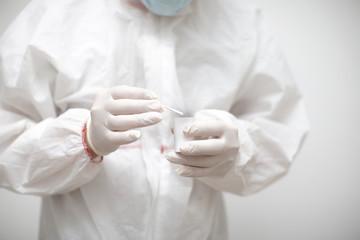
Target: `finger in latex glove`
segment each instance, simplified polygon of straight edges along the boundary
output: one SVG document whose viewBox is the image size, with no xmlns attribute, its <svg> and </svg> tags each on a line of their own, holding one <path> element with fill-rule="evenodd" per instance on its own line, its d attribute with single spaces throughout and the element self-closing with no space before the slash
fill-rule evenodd
<svg viewBox="0 0 360 240">
<path fill-rule="evenodd" d="M 180 149 L 181 153 L 177 153 L 173 152 L 167 155 L 168 160 L 173 163 L 182 165 L 177 171 L 178 174 L 182 176 L 193 177 L 202 177 L 213 174 L 220 174 L 225 169 L 225 165 L 229 166 L 233 162 L 234 162 L 238 153 L 239 147 L 238 130 L 236 126 L 230 123 L 221 120 L 213 119 L 211 120 L 202 120 L 196 121 L 186 126 L 183 131 L 185 135 L 193 138 L 196 140 L 185 142 Z"/>
</svg>

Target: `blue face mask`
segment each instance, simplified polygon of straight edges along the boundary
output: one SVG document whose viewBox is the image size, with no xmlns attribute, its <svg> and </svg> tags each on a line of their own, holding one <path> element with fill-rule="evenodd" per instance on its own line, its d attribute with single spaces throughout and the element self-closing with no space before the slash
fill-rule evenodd
<svg viewBox="0 0 360 240">
<path fill-rule="evenodd" d="M 174 15 L 189 3 L 193 0 L 141 0 L 141 1 L 149 10 L 155 14 L 163 16 L 170 16 Z"/>
</svg>

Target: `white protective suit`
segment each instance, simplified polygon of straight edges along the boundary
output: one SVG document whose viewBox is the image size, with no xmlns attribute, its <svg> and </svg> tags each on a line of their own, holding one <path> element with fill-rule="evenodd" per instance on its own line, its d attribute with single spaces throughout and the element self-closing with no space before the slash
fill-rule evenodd
<svg viewBox="0 0 360 240">
<path fill-rule="evenodd" d="M 261 10 L 243 1 L 235 0 L 195 0 L 173 17 L 159 17 L 148 11 L 131 6 L 122 0 L 33 0 L 5 32 L 0 44 L 0 85 L 1 89 L 0 146 L 0 186 L 18 193 L 43 196 L 40 239 L 226 239 L 226 225 L 221 190 L 241 195 L 247 195 L 260 190 L 285 174 L 303 140 L 308 128 L 307 120 L 300 95 L 277 44 L 267 27 Z M 116 151 L 106 156 L 101 164 L 90 162 L 82 143 L 82 130 L 97 91 L 119 85 L 136 86 L 154 91 L 162 103 L 185 112 L 190 116 L 203 109 L 218 109 L 219 118 L 232 120 L 239 128 L 240 149 L 237 159 L 223 176 L 213 175 L 201 178 L 191 178 L 178 176 L 174 170 L 178 167 L 166 160 L 165 156 L 173 148 L 173 136 L 170 130 L 174 114 L 168 111 L 163 112 L 163 119 L 159 124 L 141 129 L 142 137 L 135 143 L 122 146 Z"/>
</svg>

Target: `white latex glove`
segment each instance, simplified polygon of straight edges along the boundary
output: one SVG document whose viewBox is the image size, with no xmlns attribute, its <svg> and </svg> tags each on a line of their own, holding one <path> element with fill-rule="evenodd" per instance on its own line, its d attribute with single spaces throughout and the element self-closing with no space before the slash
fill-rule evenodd
<svg viewBox="0 0 360 240">
<path fill-rule="evenodd" d="M 231 166 L 235 160 L 239 150 L 238 128 L 235 124 L 214 118 L 205 120 L 197 120 L 195 115 L 195 121 L 192 123 L 184 127 L 184 134 L 195 139 L 196 140 L 184 142 L 180 148 L 181 153 L 172 152 L 166 156 L 169 161 L 173 163 L 183 165 L 176 170 L 179 175 L 189 177 L 202 177 L 214 174 L 223 174 L 219 171 L 223 171 L 227 166 Z"/>
<path fill-rule="evenodd" d="M 118 149 L 119 145 L 128 144 L 135 141 L 140 137 L 141 133 L 140 131 L 135 129 L 155 124 L 161 121 L 163 108 L 161 104 L 156 100 L 157 98 L 155 94 L 148 90 L 134 87 L 122 86 L 106 89 L 98 93 L 91 109 L 91 116 L 87 124 L 87 140 L 88 144 L 95 153 L 100 156 L 106 155 Z"/>
</svg>

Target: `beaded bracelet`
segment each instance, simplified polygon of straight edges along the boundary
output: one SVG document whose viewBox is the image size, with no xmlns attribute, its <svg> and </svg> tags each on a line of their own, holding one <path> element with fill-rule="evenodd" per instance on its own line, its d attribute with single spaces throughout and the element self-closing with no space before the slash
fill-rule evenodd
<svg viewBox="0 0 360 240">
<path fill-rule="evenodd" d="M 94 163 L 98 164 L 102 162 L 103 160 L 103 156 L 100 157 L 100 160 L 97 161 L 93 159 L 93 157 L 88 148 L 88 146 L 86 140 L 87 121 L 85 121 L 85 122 L 82 129 L 82 143 L 84 147 L 84 149 L 87 155 L 88 155 L 91 162 Z"/>
</svg>

